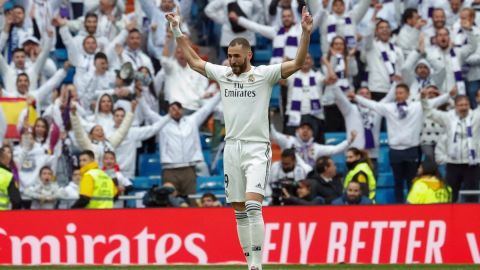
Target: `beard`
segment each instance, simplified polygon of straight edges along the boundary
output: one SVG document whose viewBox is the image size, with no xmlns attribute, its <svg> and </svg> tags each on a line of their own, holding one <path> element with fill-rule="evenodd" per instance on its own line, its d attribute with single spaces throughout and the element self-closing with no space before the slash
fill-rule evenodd
<svg viewBox="0 0 480 270">
<path fill-rule="evenodd" d="M 237 76 L 244 72 L 246 72 L 245 71 L 247 67 L 247 58 L 245 57 L 243 62 L 244 63 L 240 64 L 231 65 L 232 71 Z"/>
</svg>

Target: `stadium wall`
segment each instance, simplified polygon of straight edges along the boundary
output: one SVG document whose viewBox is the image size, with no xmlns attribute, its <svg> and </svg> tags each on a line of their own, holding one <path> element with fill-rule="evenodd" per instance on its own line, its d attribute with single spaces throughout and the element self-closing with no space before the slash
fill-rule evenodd
<svg viewBox="0 0 480 270">
<path fill-rule="evenodd" d="M 0 212 L 0 264 L 13 265 L 46 264 L 118 264 L 125 265 L 148 264 L 204 264 L 240 262 L 244 259 L 237 240 L 235 221 L 232 210 L 227 208 L 209 209 L 175 209 L 95 210 L 20 211 Z M 366 263 L 370 264 L 411 263 L 429 264 L 480 263 L 480 204 L 415 206 L 407 205 L 390 206 L 326 207 L 268 207 L 264 209 L 266 228 L 264 251 L 265 263 L 305 264 L 314 263 Z"/>
</svg>

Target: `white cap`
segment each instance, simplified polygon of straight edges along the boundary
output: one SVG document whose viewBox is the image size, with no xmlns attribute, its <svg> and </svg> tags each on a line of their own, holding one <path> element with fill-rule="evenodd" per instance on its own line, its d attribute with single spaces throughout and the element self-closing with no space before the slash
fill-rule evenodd
<svg viewBox="0 0 480 270">
<path fill-rule="evenodd" d="M 34 36 L 28 36 L 26 37 L 22 40 L 21 40 L 20 44 L 21 42 L 22 46 L 27 42 L 29 42 L 29 41 L 37 44 L 38 46 L 40 43 L 40 41 Z"/>
</svg>

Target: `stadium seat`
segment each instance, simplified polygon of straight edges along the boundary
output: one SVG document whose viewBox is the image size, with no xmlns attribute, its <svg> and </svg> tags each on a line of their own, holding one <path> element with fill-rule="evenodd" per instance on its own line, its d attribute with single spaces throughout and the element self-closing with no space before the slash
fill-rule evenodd
<svg viewBox="0 0 480 270">
<path fill-rule="evenodd" d="M 321 55 L 322 55 L 321 51 L 321 47 L 320 44 L 310 44 L 309 48 L 309 52 L 314 59 L 316 63 L 319 63 Z"/>
<path fill-rule="evenodd" d="M 376 203 L 379 204 L 391 204 L 395 203 L 394 189 L 392 188 L 377 188 L 376 193 Z"/>
<path fill-rule="evenodd" d="M 220 193 L 224 192 L 225 187 L 224 184 L 224 176 L 222 175 L 219 175 L 215 176 L 203 177 L 201 176 L 197 177 L 197 181 L 196 185 L 197 193 L 203 194 L 204 193 L 208 192 L 216 194 L 220 194 Z"/>
<path fill-rule="evenodd" d="M 211 134 L 208 134 L 203 132 L 201 133 L 200 134 L 200 138 L 202 150 L 210 150 L 211 148 L 211 144 L 210 146 L 211 140 Z"/>
<path fill-rule="evenodd" d="M 211 168 L 212 161 L 212 157 L 211 152 L 210 150 L 202 150 L 203 156 L 206 163 L 209 169 Z"/>
<path fill-rule="evenodd" d="M 276 84 L 272 89 L 272 93 L 270 101 L 270 107 L 273 108 L 279 108 L 280 106 L 281 94 L 281 90 L 280 85 Z"/>
<path fill-rule="evenodd" d="M 138 176 L 133 179 L 133 186 L 136 191 L 146 190 L 150 189 L 153 185 L 161 185 L 161 178 L 159 177 L 152 177 Z"/>
<path fill-rule="evenodd" d="M 390 187 L 394 187 L 394 178 L 392 173 L 390 172 L 380 172 L 376 180 L 377 180 L 377 187 L 385 188 Z"/>
<path fill-rule="evenodd" d="M 340 143 L 346 139 L 346 134 L 341 132 L 328 132 L 330 133 L 325 133 L 325 138 L 326 144 L 331 145 L 335 145 Z"/>
<path fill-rule="evenodd" d="M 66 49 L 56 49 L 55 52 L 55 57 L 57 61 L 62 63 L 68 60 L 68 53 Z"/>
<path fill-rule="evenodd" d="M 159 176 L 161 173 L 161 163 L 159 153 L 154 153 L 152 154 L 141 154 L 139 158 L 139 172 L 140 176 L 150 177 L 151 176 Z"/>
<path fill-rule="evenodd" d="M 265 49 L 261 50 L 255 50 L 253 58 L 255 65 L 268 64 L 272 56 L 272 52 L 271 49 Z"/>
<path fill-rule="evenodd" d="M 256 37 L 256 47 L 255 45 L 256 50 L 267 50 L 265 49 L 271 50 L 271 47 L 272 41 L 266 38 L 261 35 L 257 34 Z"/>
</svg>

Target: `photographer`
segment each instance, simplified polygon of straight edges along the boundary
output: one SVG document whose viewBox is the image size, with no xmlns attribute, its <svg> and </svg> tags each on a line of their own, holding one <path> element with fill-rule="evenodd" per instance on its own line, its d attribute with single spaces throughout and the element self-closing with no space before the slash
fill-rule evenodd
<svg viewBox="0 0 480 270">
<path fill-rule="evenodd" d="M 179 197 L 177 192 L 173 184 L 167 182 L 161 187 L 154 186 L 143 196 L 143 204 L 147 207 L 188 207 L 188 204 L 183 198 Z"/>
<path fill-rule="evenodd" d="M 305 180 L 301 180 L 296 183 L 296 194 L 292 194 L 286 189 L 282 187 L 283 196 L 282 194 L 283 200 L 283 205 L 320 205 L 325 204 L 325 200 L 322 198 L 312 193 L 312 181 L 307 179 Z"/>
<path fill-rule="evenodd" d="M 296 149 L 290 148 L 283 150 L 281 156 L 281 160 L 273 163 L 271 169 L 269 181 L 270 185 L 267 184 L 266 197 L 272 197 L 271 202 L 274 202 L 274 205 L 278 205 L 279 201 L 278 200 L 282 193 L 278 188 L 282 189 L 282 185 L 288 185 L 292 184 L 296 181 L 306 178 L 306 173 L 304 169 L 297 162 L 295 150 Z M 273 188 L 277 188 L 277 192 L 273 192 Z"/>
</svg>

